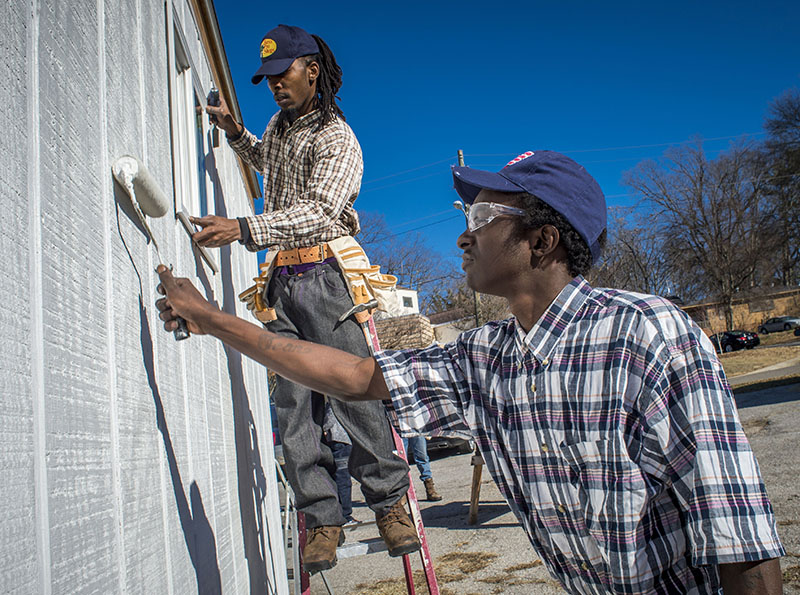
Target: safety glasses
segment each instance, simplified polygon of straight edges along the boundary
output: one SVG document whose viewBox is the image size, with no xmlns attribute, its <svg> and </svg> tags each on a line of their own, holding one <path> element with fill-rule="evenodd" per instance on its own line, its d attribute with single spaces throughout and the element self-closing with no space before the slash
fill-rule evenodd
<svg viewBox="0 0 800 595">
<path fill-rule="evenodd" d="M 481 202 L 463 206 L 459 201 L 456 208 L 465 212 L 467 217 L 468 231 L 473 232 L 488 224 L 496 218 L 502 215 L 506 215 L 521 216 L 525 214 L 525 210 L 497 203 L 489 202 Z"/>
</svg>

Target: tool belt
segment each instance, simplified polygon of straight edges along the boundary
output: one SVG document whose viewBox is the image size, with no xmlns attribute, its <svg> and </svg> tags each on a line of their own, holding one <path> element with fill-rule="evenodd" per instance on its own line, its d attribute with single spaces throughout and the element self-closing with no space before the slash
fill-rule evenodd
<svg viewBox="0 0 800 595">
<path fill-rule="evenodd" d="M 397 277 L 381 273 L 379 265 L 371 265 L 364 251 L 355 239 L 350 236 L 343 236 L 329 242 L 305 248 L 269 251 L 261 268 L 261 274 L 254 279 L 255 284 L 240 294 L 239 298 L 260 322 L 265 324 L 277 318 L 274 309 L 267 306 L 265 295 L 267 286 L 276 267 L 293 266 L 309 263 L 319 263 L 331 257 L 335 257 L 344 276 L 354 305 L 365 303 L 374 298 L 378 303 L 377 309 L 392 313 L 401 311 L 400 301 L 396 291 Z M 359 322 L 367 321 L 374 310 L 354 314 Z"/>
<path fill-rule="evenodd" d="M 275 266 L 291 266 L 303 264 L 320 263 L 326 259 L 333 257 L 335 255 L 327 243 L 305 248 L 296 248 L 278 251 L 273 262 Z"/>
</svg>

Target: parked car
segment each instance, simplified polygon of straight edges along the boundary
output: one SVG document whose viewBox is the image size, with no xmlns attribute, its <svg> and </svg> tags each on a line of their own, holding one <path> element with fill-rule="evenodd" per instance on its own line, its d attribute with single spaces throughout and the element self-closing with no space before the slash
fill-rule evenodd
<svg viewBox="0 0 800 595">
<path fill-rule="evenodd" d="M 760 340 L 757 334 L 752 332 L 737 330 L 726 331 L 712 335 L 710 338 L 717 352 L 730 352 L 742 349 L 751 349 L 760 344 Z"/>
<path fill-rule="evenodd" d="M 452 436 L 436 436 L 427 438 L 427 448 L 429 453 L 445 451 L 452 452 L 459 454 L 464 454 L 473 452 L 474 446 L 472 441 L 463 438 Z"/>
<path fill-rule="evenodd" d="M 770 332 L 775 332 L 786 331 L 795 328 L 800 328 L 800 317 L 790 316 L 780 316 L 776 317 L 770 318 L 760 325 L 758 332 L 762 334 L 766 334 Z"/>
</svg>

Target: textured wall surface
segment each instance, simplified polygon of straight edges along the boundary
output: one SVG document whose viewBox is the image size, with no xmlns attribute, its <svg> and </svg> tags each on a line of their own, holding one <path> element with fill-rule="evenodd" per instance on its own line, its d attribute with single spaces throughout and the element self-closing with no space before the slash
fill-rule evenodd
<svg viewBox="0 0 800 595">
<path fill-rule="evenodd" d="M 0 227 L 3 358 L 0 379 L 0 593 L 285 593 L 286 585 L 265 370 L 210 338 L 197 336 L 179 343 L 161 329 L 155 310 L 157 257 L 110 172 L 114 159 L 128 153 L 143 161 L 168 197 L 173 197 L 173 165 L 170 141 L 168 19 L 181 28 L 199 81 L 207 92 L 213 79 L 190 5 L 178 0 L 32 0 L 2 3 L 0 16 L 6 133 L 0 136 Z M 216 274 L 199 258 L 172 212 L 150 223 L 163 257 L 221 307 L 247 317 L 235 298 L 257 272 L 256 258 L 239 246 L 211 251 L 221 270 Z M 217 213 L 248 214 L 249 200 L 235 157 L 224 142 L 206 155 L 210 199 Z"/>
</svg>

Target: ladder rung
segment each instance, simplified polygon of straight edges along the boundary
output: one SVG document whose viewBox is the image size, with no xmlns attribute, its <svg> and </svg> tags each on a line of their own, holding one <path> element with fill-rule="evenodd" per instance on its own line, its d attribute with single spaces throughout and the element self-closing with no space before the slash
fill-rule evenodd
<svg viewBox="0 0 800 595">
<path fill-rule="evenodd" d="M 347 543 L 337 548 L 337 557 L 340 559 L 350 558 L 373 553 L 387 551 L 386 545 L 382 538 L 373 538 L 351 543 Z"/>
</svg>

